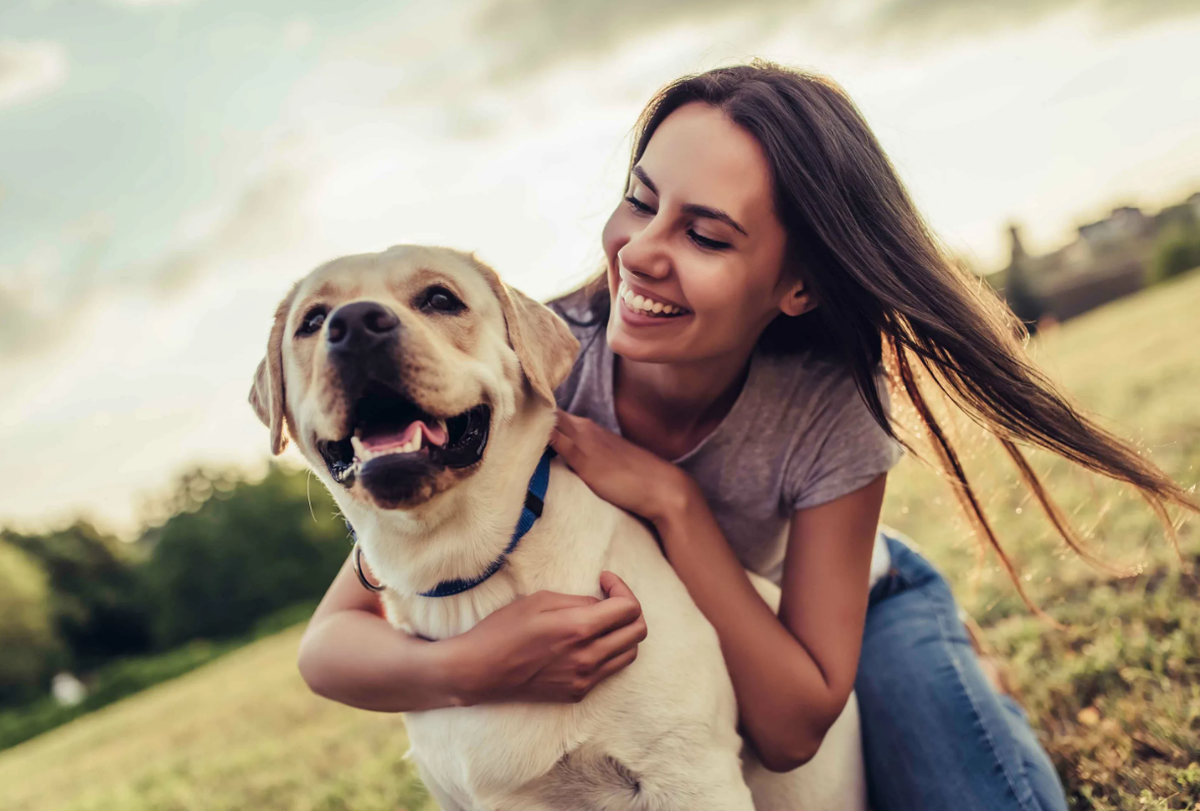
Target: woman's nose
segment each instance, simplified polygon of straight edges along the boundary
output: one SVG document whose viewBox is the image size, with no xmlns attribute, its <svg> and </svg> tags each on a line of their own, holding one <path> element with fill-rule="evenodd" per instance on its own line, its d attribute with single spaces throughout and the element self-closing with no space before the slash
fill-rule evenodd
<svg viewBox="0 0 1200 811">
<path fill-rule="evenodd" d="M 653 224 L 634 236 L 617 252 L 617 257 L 622 267 L 632 273 L 655 278 L 661 278 L 668 274 L 670 269 L 670 259 L 666 248 L 653 232 Z"/>
</svg>

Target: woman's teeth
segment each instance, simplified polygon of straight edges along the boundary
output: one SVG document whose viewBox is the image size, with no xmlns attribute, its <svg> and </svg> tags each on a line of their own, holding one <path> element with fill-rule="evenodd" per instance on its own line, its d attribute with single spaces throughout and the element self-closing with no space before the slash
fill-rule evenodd
<svg viewBox="0 0 1200 811">
<path fill-rule="evenodd" d="M 662 303 L 635 293 L 622 281 L 619 287 L 618 296 L 632 309 L 650 315 L 656 315 L 665 317 L 683 314 L 689 311 L 674 305 Z"/>
</svg>

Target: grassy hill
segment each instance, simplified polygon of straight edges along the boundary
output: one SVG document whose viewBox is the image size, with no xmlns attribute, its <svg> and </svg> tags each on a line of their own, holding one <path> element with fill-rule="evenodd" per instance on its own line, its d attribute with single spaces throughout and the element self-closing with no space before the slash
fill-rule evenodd
<svg viewBox="0 0 1200 811">
<path fill-rule="evenodd" d="M 10 811 L 37 809 L 139 811 L 227 811 L 340 810 L 397 811 L 434 808 L 403 755 L 408 746 L 399 717 L 360 712 L 313 697 L 296 672 L 295 655 L 300 633 L 299 626 L 239 650 L 206 667 L 133 696 L 0 754 L 0 808 Z"/>
<path fill-rule="evenodd" d="M 1180 566 L 1148 510 L 1129 494 L 1046 459 L 1037 460 L 1063 505 L 1105 559 L 1142 570 L 1140 576 L 1120 579 L 1075 560 L 1056 539 L 991 442 L 963 424 L 955 432 L 982 497 L 1035 600 L 1068 627 L 1061 632 L 1030 616 L 991 557 L 980 562 L 977 543 L 937 474 L 910 458 L 893 474 L 884 519 L 908 534 L 950 575 L 960 599 L 984 627 L 988 640 L 1001 655 L 1078 808 L 1193 808 L 1200 800 L 1200 613 L 1197 581 L 1180 573 Z M 182 678 L 154 688 L 0 754 L 0 807 L 10 811 L 109 809 L 393 810 L 433 808 L 402 756 L 407 744 L 398 718 L 359 712 L 312 697 L 294 670 L 298 628 L 251 645 Z M 1187 484 L 1200 482 L 1200 272 L 1081 318 L 1041 340 L 1035 351 L 1043 363 L 1086 407 L 1103 415 L 1119 432 L 1140 440 L 1154 459 Z M 1195 520 L 1180 532 L 1186 559 L 1200 555 L 1200 537 Z"/>
</svg>

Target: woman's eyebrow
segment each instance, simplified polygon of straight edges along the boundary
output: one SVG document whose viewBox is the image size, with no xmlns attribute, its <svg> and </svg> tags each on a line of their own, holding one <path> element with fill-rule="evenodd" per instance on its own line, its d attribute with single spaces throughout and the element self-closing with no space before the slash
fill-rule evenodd
<svg viewBox="0 0 1200 811">
<path fill-rule="evenodd" d="M 651 192 L 657 195 L 658 191 L 656 186 L 643 169 L 639 166 L 634 166 L 631 171 Z"/>
<path fill-rule="evenodd" d="M 694 204 L 687 204 L 681 207 L 682 211 L 693 216 L 715 219 L 725 223 L 739 232 L 744 236 L 748 236 L 746 230 L 736 221 L 725 212 L 705 206 Z"/>
<path fill-rule="evenodd" d="M 749 236 L 747 232 L 739 223 L 726 213 L 720 210 L 697 204 L 686 204 L 680 209 L 685 213 L 699 217 L 714 219 L 725 223 L 745 236 Z M 655 185 L 644 170 L 639 166 L 634 166 L 631 171 L 653 194 L 658 195 L 658 191 Z"/>
</svg>

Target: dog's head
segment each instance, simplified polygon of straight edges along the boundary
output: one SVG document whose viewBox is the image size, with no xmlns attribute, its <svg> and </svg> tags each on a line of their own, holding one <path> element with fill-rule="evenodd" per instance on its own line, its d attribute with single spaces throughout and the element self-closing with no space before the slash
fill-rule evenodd
<svg viewBox="0 0 1200 811">
<path fill-rule="evenodd" d="M 570 370 L 579 345 L 564 323 L 548 308 L 504 284 L 494 271 L 468 254 L 441 248 L 398 246 L 381 253 L 347 257 L 325 264 L 297 283 L 278 308 L 265 357 L 258 368 L 250 396 L 251 406 L 270 429 L 272 453 L 280 454 L 290 436 L 321 477 L 353 499 L 384 510 L 418 506 L 472 474 L 486 455 L 490 437 L 526 408 L 554 408 L 554 390 Z"/>
</svg>

